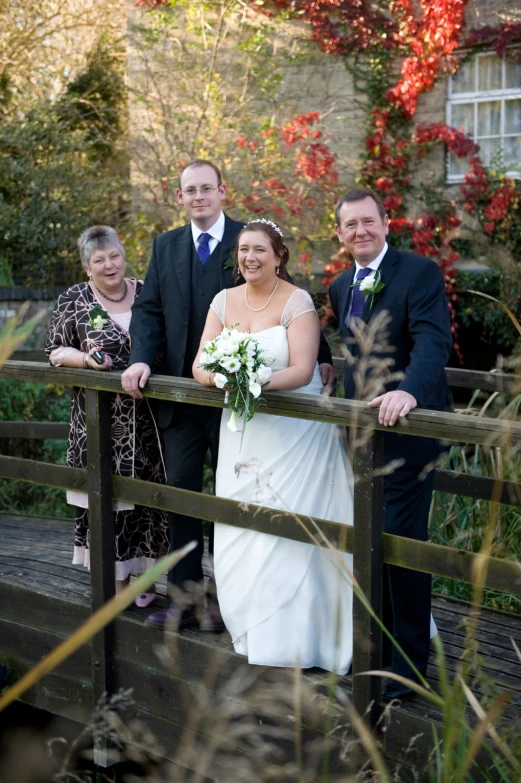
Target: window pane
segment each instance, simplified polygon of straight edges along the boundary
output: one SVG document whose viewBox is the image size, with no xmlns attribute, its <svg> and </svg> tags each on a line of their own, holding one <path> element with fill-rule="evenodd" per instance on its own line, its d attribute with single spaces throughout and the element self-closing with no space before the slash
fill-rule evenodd
<svg viewBox="0 0 521 783">
<path fill-rule="evenodd" d="M 504 151 L 504 166 L 509 171 L 516 171 L 521 172 L 521 134 L 520 136 L 508 137 L 503 141 Z"/>
<path fill-rule="evenodd" d="M 505 88 L 508 89 L 517 88 L 521 87 L 521 63 L 508 59 L 506 62 L 506 69 Z"/>
<path fill-rule="evenodd" d="M 462 93 L 475 92 L 475 57 L 463 63 L 452 77 L 452 94 Z"/>
<path fill-rule="evenodd" d="M 479 91 L 497 90 L 501 89 L 502 60 L 496 55 L 485 55 L 478 58 L 478 87 Z"/>
<path fill-rule="evenodd" d="M 464 104 L 453 104 L 451 107 L 451 125 L 461 131 L 470 135 L 474 134 L 474 103 L 466 103 Z"/>
<path fill-rule="evenodd" d="M 449 172 L 450 176 L 464 176 L 468 169 L 469 163 L 467 158 L 459 158 L 452 152 L 450 152 L 449 157 Z"/>
<path fill-rule="evenodd" d="M 509 100 L 505 102 L 505 133 L 521 133 L 521 100 Z"/>
<path fill-rule="evenodd" d="M 500 131 L 500 119 L 501 105 L 500 101 L 487 101 L 478 103 L 478 120 L 477 137 L 484 136 L 499 135 Z"/>
<path fill-rule="evenodd" d="M 501 160 L 500 156 L 502 143 L 500 139 L 480 139 L 479 142 L 480 150 L 479 154 L 485 166 L 501 166 Z"/>
</svg>

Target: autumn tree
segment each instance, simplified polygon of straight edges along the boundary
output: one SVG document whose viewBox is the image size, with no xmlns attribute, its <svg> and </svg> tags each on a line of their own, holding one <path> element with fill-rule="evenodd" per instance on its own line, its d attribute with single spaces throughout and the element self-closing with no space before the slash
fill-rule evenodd
<svg viewBox="0 0 521 783">
<path fill-rule="evenodd" d="M 284 155 L 278 156 L 274 142 L 298 108 L 302 93 L 292 95 L 284 86 L 287 73 L 305 59 L 297 24 L 275 23 L 240 0 L 169 0 L 149 12 L 137 12 L 133 21 L 130 54 L 131 132 L 131 153 L 137 201 L 155 203 L 166 221 L 183 220 L 177 212 L 175 193 L 178 173 L 183 163 L 196 157 L 210 157 L 222 165 L 235 207 L 246 214 L 242 197 L 251 192 L 252 169 L 262 168 L 266 179 L 265 156 L 274 155 L 272 174 Z M 262 147 L 263 164 L 256 155 L 251 167 L 245 165 L 243 148 L 237 140 L 241 138 L 264 140 L 257 148 L 259 155 Z"/>
<path fill-rule="evenodd" d="M 86 65 L 55 100 L 35 100 L 14 118 L 4 116 L 0 121 L 0 278 L 3 284 L 40 285 L 69 284 L 81 278 L 75 242 L 80 232 L 92 223 L 117 223 L 128 208 L 125 198 L 128 187 L 128 169 L 125 128 L 126 98 L 121 54 L 104 36 L 86 59 Z"/>
<path fill-rule="evenodd" d="M 36 98 L 43 99 L 59 94 L 71 77 L 84 67 L 86 54 L 92 50 L 100 36 L 107 33 L 113 41 L 123 41 L 126 30 L 126 13 L 124 0 L 40 0 L 34 3 L 23 0 L 0 0 L 0 102 L 4 110 L 23 108 Z"/>
</svg>

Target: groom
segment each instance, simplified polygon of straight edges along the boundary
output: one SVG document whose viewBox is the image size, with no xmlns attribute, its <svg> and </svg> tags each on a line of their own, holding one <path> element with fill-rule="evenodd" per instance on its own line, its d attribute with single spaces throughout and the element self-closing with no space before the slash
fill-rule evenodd
<svg viewBox="0 0 521 783">
<path fill-rule="evenodd" d="M 354 258 L 355 266 L 340 276 L 330 287 L 330 299 L 344 342 L 349 345 L 354 361 L 345 365 L 345 398 L 356 398 L 355 384 L 358 350 L 352 330 L 353 324 L 369 321 L 384 309 L 389 315 L 388 346 L 379 345 L 374 353 L 382 363 L 372 371 L 379 374 L 384 361 L 390 360 L 391 372 L 400 374 L 402 379 L 386 382 L 382 393 L 367 402 L 370 407 L 379 407 L 379 423 L 390 427 L 416 407 L 434 410 L 446 410 L 452 403 L 444 371 L 452 346 L 450 320 L 442 274 L 436 262 L 412 253 L 399 251 L 386 244 L 389 222 L 380 198 L 368 190 L 354 189 L 342 196 L 336 206 L 336 232 L 339 240 Z M 385 532 L 425 541 L 428 536 L 428 518 L 434 480 L 434 470 L 423 471 L 439 457 L 440 444 L 435 440 L 386 432 L 384 436 L 385 463 L 401 459 L 402 465 L 386 476 L 384 482 Z M 431 576 L 395 566 L 384 566 L 384 622 L 421 674 L 425 675 L 429 656 Z M 386 699 L 409 699 L 414 695 L 412 690 L 395 681 L 386 680 L 383 693 Z M 412 669 L 392 646 L 392 672 L 413 679 Z M 379 289 L 374 295 L 363 293 L 358 284 L 363 280 L 366 290 Z M 367 387 L 379 379 L 365 378 Z M 391 656 L 384 642 L 384 659 Z"/>
<path fill-rule="evenodd" d="M 199 159 L 187 164 L 181 172 L 176 193 L 179 204 L 183 206 L 190 221 L 186 225 L 159 235 L 154 241 L 151 260 L 141 294 L 133 306 L 130 333 L 132 346 L 128 369 L 122 375 L 123 389 L 138 399 L 150 375 L 156 354 L 163 346 L 164 356 L 160 373 L 192 379 L 192 365 L 198 350 L 210 303 L 219 291 L 234 285 L 232 252 L 244 223 L 232 220 L 221 209 L 226 196 L 226 186 L 222 181 L 219 168 L 209 161 Z M 221 410 L 217 408 L 159 401 L 156 406 L 157 421 L 161 432 L 168 485 L 200 493 L 203 483 L 203 473 L 206 454 L 210 451 L 214 476 L 217 463 Z M 175 566 L 168 575 L 169 583 L 181 589 L 188 583 L 202 584 L 203 529 L 201 520 L 169 512 L 170 548 L 173 552 L 195 539 L 198 546 Z M 171 601 L 167 608 L 150 615 L 148 623 L 161 628 L 170 617 L 178 627 L 197 625 L 204 631 L 216 631 L 223 627 L 217 603 L 209 600 L 201 617 Z M 332 393 L 335 377 L 329 346 L 323 339 L 319 356 L 320 369 L 325 393 Z M 210 552 L 213 552 L 213 523 L 210 528 Z"/>
</svg>

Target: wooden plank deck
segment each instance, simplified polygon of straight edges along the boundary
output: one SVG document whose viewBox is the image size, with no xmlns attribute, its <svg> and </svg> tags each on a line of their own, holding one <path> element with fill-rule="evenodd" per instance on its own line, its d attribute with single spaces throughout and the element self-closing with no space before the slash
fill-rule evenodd
<svg viewBox="0 0 521 783">
<path fill-rule="evenodd" d="M 15 677 L 27 669 L 82 623 L 89 613 L 89 574 L 83 567 L 71 565 L 73 520 L 51 520 L 0 514 L 0 660 L 6 661 Z M 208 705 L 209 694 L 216 694 L 227 703 L 239 705 L 243 697 L 237 686 L 237 672 L 244 669 L 246 681 L 257 668 L 242 664 L 244 659 L 234 653 L 229 634 L 210 635 L 191 630 L 166 635 L 174 663 L 168 666 L 156 653 L 163 636 L 158 630 L 143 626 L 149 610 L 133 607 L 116 621 L 117 686 L 134 689 L 135 713 L 144 718 L 165 749 L 165 755 L 178 759 L 179 744 L 188 734 L 197 737 L 211 735 L 217 726 L 195 724 L 190 724 L 186 687 L 190 692 L 190 700 Z M 521 731 L 521 665 L 511 640 L 521 648 L 521 617 L 483 609 L 479 619 L 476 654 L 482 665 L 474 692 L 487 694 L 497 687 L 512 691 L 506 715 L 511 725 Z M 87 723 L 92 710 L 90 677 L 91 649 L 85 646 L 25 696 L 27 702 L 60 715 Z M 407 763 L 421 768 L 432 742 L 432 727 L 441 717 L 436 709 L 417 700 L 392 710 L 385 738 L 386 750 L 396 759 L 412 735 L 419 735 L 414 750 L 407 752 Z M 454 673 L 464 651 L 468 606 L 461 602 L 434 597 L 433 612 L 445 649 L 448 671 Z M 305 675 L 306 682 L 320 688 L 324 681 L 324 673 L 314 669 Z M 436 690 L 440 684 L 432 655 L 427 678 Z M 211 780 L 226 780 L 226 776 L 217 763 L 207 777 Z M 341 679 L 341 688 L 350 693 L 350 677 Z"/>
</svg>

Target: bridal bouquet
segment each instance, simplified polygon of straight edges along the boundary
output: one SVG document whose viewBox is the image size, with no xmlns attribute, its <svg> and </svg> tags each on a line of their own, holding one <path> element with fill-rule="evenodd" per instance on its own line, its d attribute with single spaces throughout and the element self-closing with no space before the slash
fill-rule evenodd
<svg viewBox="0 0 521 783">
<path fill-rule="evenodd" d="M 260 395 L 272 372 L 257 340 L 250 334 L 238 331 L 233 327 L 224 329 L 215 339 L 204 344 L 200 357 L 200 367 L 215 374 L 214 382 L 218 389 L 226 389 L 226 400 L 232 411 L 227 427 L 234 432 L 238 431 L 237 414 L 242 415 L 245 423 L 251 419 L 260 403 Z M 244 434 L 245 424 L 242 429 Z"/>
</svg>

